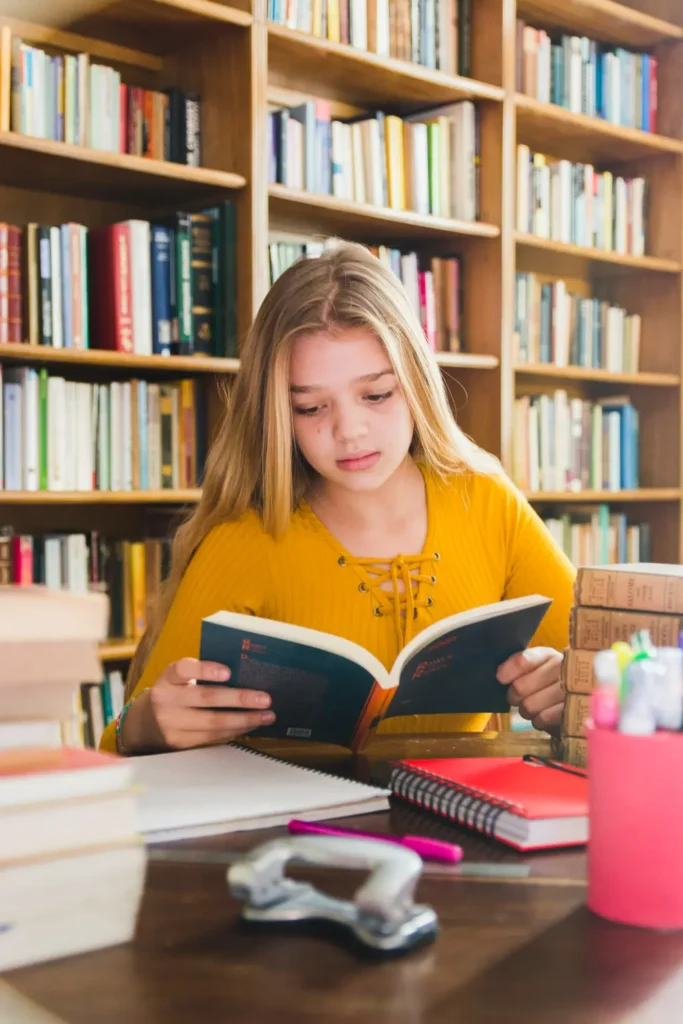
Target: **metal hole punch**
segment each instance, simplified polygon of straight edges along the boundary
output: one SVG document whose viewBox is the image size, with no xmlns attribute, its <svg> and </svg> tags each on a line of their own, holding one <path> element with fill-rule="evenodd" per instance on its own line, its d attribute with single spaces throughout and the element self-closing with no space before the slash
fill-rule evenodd
<svg viewBox="0 0 683 1024">
<path fill-rule="evenodd" d="M 417 854 L 405 848 L 365 838 L 314 836 L 288 836 L 262 844 L 230 867 L 227 873 L 228 885 L 233 896 L 245 902 L 242 914 L 243 920 L 262 923 L 286 923 L 323 920 L 347 927 L 360 943 L 377 951 L 389 953 L 404 952 L 435 938 L 438 931 L 438 918 L 431 907 L 414 903 L 413 894 L 424 864 Z M 371 875 L 356 892 L 352 902 L 328 896 L 307 882 L 297 881 L 284 876 L 288 864 L 351 869 L 370 869 Z"/>
</svg>

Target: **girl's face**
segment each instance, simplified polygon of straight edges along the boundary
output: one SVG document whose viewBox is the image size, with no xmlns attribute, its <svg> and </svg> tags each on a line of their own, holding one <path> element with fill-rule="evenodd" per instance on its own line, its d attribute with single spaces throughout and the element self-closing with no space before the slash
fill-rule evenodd
<svg viewBox="0 0 683 1024">
<path fill-rule="evenodd" d="M 384 347 L 376 337 L 365 329 L 358 328 L 332 335 L 322 332 L 298 338 L 293 347 L 290 368 L 290 389 L 294 435 L 301 452 L 311 466 L 329 483 L 356 491 L 372 491 L 382 486 L 405 460 L 413 437 L 414 423 Z"/>
</svg>

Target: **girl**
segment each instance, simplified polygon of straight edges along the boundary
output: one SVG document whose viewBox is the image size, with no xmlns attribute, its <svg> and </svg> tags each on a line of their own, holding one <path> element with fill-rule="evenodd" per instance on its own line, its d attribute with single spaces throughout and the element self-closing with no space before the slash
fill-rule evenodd
<svg viewBox="0 0 683 1024">
<path fill-rule="evenodd" d="M 492 457 L 473 444 L 455 424 L 440 371 L 400 281 L 361 245 L 343 244 L 317 258 L 301 260 L 281 276 L 265 298 L 250 333 L 224 421 L 209 456 L 201 500 L 174 540 L 172 570 L 157 614 L 132 662 L 123 713 L 104 733 L 102 748 L 130 754 L 228 741 L 272 720 L 268 694 L 193 684 L 199 679 L 217 684 L 229 678 L 229 667 L 197 661 L 202 617 L 223 609 L 267 617 L 341 635 L 369 649 L 389 668 L 406 641 L 434 621 L 465 609 L 537 592 L 555 599 L 534 639 L 537 645 L 501 664 L 497 678 L 509 686 L 509 702 L 538 728 L 554 728 L 561 718 L 560 653 L 567 643 L 574 571 L 541 522 Z M 482 731 L 489 715 L 432 716 L 427 728 Z"/>
</svg>

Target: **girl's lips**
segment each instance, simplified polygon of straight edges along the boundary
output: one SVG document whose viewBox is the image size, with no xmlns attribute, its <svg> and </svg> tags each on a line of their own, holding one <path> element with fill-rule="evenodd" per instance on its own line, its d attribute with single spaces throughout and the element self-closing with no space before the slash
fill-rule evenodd
<svg viewBox="0 0 683 1024">
<path fill-rule="evenodd" d="M 372 467 L 376 464 L 380 457 L 379 451 L 352 457 L 337 461 L 337 465 L 342 469 L 346 471 L 355 471 L 367 469 Z"/>
</svg>

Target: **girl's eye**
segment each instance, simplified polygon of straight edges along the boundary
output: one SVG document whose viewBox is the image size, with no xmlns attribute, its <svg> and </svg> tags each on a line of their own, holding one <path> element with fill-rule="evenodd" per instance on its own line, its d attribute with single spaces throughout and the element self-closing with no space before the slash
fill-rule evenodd
<svg viewBox="0 0 683 1024">
<path fill-rule="evenodd" d="M 308 416 L 313 416 L 319 412 L 322 407 L 320 406 L 313 406 L 311 407 L 295 407 L 294 410 L 297 415 Z"/>
<path fill-rule="evenodd" d="M 384 393 L 378 394 L 367 395 L 366 400 L 373 404 L 378 404 L 390 398 L 393 394 L 393 389 Z"/>
</svg>

